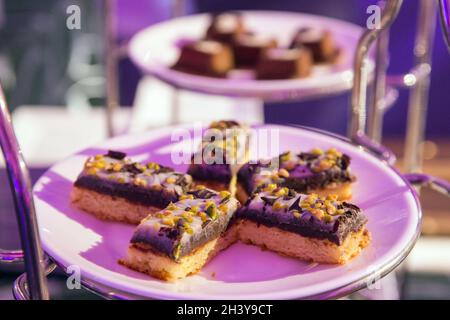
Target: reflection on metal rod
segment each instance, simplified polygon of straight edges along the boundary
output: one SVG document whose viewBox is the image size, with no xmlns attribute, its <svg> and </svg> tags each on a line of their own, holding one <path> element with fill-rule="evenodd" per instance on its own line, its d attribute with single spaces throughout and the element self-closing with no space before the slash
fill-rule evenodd
<svg viewBox="0 0 450 320">
<path fill-rule="evenodd" d="M 419 81 L 429 76 L 431 71 L 430 65 L 426 64 L 420 64 L 412 68 L 409 73 L 398 75 L 387 75 L 387 84 L 392 86 L 399 87 L 403 87 L 407 88 L 415 86 Z"/>
<path fill-rule="evenodd" d="M 427 110 L 429 87 L 430 77 L 428 71 L 428 75 L 418 79 L 415 86 L 411 89 L 409 102 L 405 150 L 405 168 L 406 172 L 420 172 L 422 165 L 422 161 L 423 155 L 422 148 L 425 132 L 425 125 Z M 416 40 L 415 39 L 414 53 L 416 60 L 415 65 L 419 68 L 427 68 L 431 71 L 431 58 L 436 22 L 436 1 L 425 0 L 421 0 L 420 3 Z"/>
<path fill-rule="evenodd" d="M 363 134 L 358 134 L 354 136 L 353 135 L 352 141 L 362 146 L 374 154 L 380 159 L 386 161 L 388 164 L 393 165 L 396 161 L 396 157 L 392 151 L 378 143 L 372 140 L 367 136 Z"/>
<path fill-rule="evenodd" d="M 388 46 L 389 42 L 389 28 L 380 33 L 378 40 L 377 38 L 376 55 L 376 63 L 373 92 L 372 100 L 369 106 L 368 117 L 368 136 L 373 140 L 381 144 L 384 111 L 385 107 L 386 81 L 386 74 L 389 58 Z"/>
<path fill-rule="evenodd" d="M 14 132 L 9 112 L 3 92 L 0 86 L 0 142 L 4 157 L 11 187 L 13 192 L 16 209 L 17 220 L 19 228 L 22 247 L 24 254 L 25 265 L 28 281 L 30 288 L 30 295 L 32 299 L 47 299 L 49 298 L 46 280 L 43 270 L 43 253 L 40 244 L 40 240 L 37 223 L 29 173 L 24 160 Z"/>
<path fill-rule="evenodd" d="M 366 100 L 367 74 L 365 66 L 367 54 L 370 47 L 382 31 L 389 27 L 397 15 L 402 3 L 402 0 L 388 0 L 382 15 L 379 27 L 371 30 L 366 30 L 360 39 L 357 47 L 354 62 L 354 74 L 352 95 L 351 102 L 351 120 L 349 130 L 349 135 L 351 139 L 365 133 L 366 117 Z"/>
<path fill-rule="evenodd" d="M 106 119 L 107 133 L 109 137 L 114 136 L 114 113 L 119 104 L 118 85 L 118 73 L 116 43 L 116 30 L 117 26 L 116 21 L 116 0 L 104 0 L 104 19 L 105 23 L 104 30 L 105 35 L 104 54 L 106 69 Z"/>
<path fill-rule="evenodd" d="M 23 251 L 19 250 L 8 250 L 0 249 L 0 263 L 8 264 L 23 263 Z"/>
<path fill-rule="evenodd" d="M 446 43 L 447 47 L 450 53 L 450 0 L 440 0 L 439 2 L 440 16 L 441 20 L 441 24 L 443 31 L 444 39 Z"/>
</svg>

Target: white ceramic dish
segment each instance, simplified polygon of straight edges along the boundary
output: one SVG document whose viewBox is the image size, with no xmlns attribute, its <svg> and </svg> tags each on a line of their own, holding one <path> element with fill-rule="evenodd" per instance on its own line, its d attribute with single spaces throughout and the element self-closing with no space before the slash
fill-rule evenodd
<svg viewBox="0 0 450 320">
<path fill-rule="evenodd" d="M 337 45 L 342 49 L 342 55 L 338 64 L 314 67 L 312 76 L 300 79 L 274 80 L 256 80 L 229 78 L 221 79 L 189 74 L 170 69 L 179 56 L 179 49 L 177 45 L 181 39 L 202 39 L 210 20 L 209 14 L 200 14 L 174 19 L 148 27 L 135 35 L 129 43 L 129 56 L 143 71 L 177 87 L 189 90 L 229 96 L 236 96 L 259 97 L 267 99 L 282 99 L 311 97 L 317 95 L 326 95 L 346 90 L 351 87 L 353 75 L 353 57 L 358 41 L 363 29 L 353 24 L 340 20 L 319 16 L 299 13 L 272 11 L 242 11 L 244 19 L 249 28 L 259 34 L 275 37 L 281 45 L 288 45 L 295 32 L 303 26 L 332 30 Z M 370 72 L 373 68 L 373 63 L 370 59 L 368 65 Z"/>
<path fill-rule="evenodd" d="M 307 150 L 313 147 L 335 147 L 352 156 L 352 169 L 358 180 L 354 188 L 353 202 L 363 209 L 369 220 L 368 227 L 373 237 L 372 244 L 347 265 L 314 265 L 288 258 L 248 245 L 236 244 L 220 254 L 198 274 L 175 283 L 167 283 L 130 270 L 118 264 L 117 260 L 123 257 L 134 226 L 101 221 L 88 214 L 72 208 L 69 202 L 69 194 L 73 183 L 81 169 L 86 156 L 103 152 L 108 149 L 123 150 L 136 160 L 153 160 L 170 166 L 170 154 L 173 149 L 185 148 L 190 141 L 171 143 L 170 135 L 174 128 L 158 129 L 141 134 L 117 137 L 98 146 L 79 153 L 55 165 L 41 177 L 34 187 L 35 202 L 41 236 L 44 250 L 62 266 L 77 265 L 84 280 L 122 292 L 124 296 L 170 299 L 284 299 L 320 297 L 333 297 L 361 287 L 388 272 L 402 260 L 412 247 L 419 233 L 421 214 L 417 199 L 408 184 L 389 166 L 361 149 L 337 138 L 300 128 L 267 125 L 263 128 L 279 129 L 281 150 Z M 186 165 L 174 166 L 179 170 L 186 170 Z"/>
</svg>

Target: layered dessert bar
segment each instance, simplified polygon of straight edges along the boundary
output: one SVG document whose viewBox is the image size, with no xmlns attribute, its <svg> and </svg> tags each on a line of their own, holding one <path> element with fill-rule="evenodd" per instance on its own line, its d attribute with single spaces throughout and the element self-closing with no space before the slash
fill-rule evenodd
<svg viewBox="0 0 450 320">
<path fill-rule="evenodd" d="M 230 47 L 220 42 L 207 40 L 208 41 L 203 40 L 197 42 L 185 44 L 181 49 L 180 57 L 172 68 L 179 71 L 196 74 L 214 77 L 225 77 L 228 72 L 234 67 L 233 55 Z"/>
<path fill-rule="evenodd" d="M 337 201 L 337 196 L 333 195 L 322 197 L 315 194 L 306 195 L 297 193 L 290 189 L 270 184 L 260 192 L 254 193 L 245 206 L 237 211 L 237 217 L 239 221 L 239 239 L 245 243 L 253 244 L 280 254 L 307 261 L 334 264 L 344 264 L 360 253 L 362 249 L 370 243 L 370 235 L 366 227 L 367 219 L 358 207 L 346 202 Z"/>
<path fill-rule="evenodd" d="M 243 20 L 242 15 L 236 12 L 227 12 L 212 16 L 212 20 L 210 25 L 207 29 L 205 39 L 210 40 L 217 41 L 231 45 L 233 42 L 235 37 L 243 34 L 247 33 L 246 29 L 245 29 Z"/>
<path fill-rule="evenodd" d="M 199 183 L 217 191 L 228 190 L 234 193 L 237 172 L 241 165 L 248 161 L 249 149 L 249 131 L 248 127 L 235 121 L 222 120 L 213 122 L 204 133 L 203 139 L 201 145 L 200 150 L 193 155 L 191 164 L 187 172 L 194 178 L 194 183 Z"/>
<path fill-rule="evenodd" d="M 271 48 L 273 49 L 268 49 L 260 60 L 256 70 L 256 78 L 265 80 L 299 78 L 310 76 L 312 70 L 313 62 L 310 50 L 305 48 L 290 49 L 280 48 Z"/>
<path fill-rule="evenodd" d="M 290 48 L 300 48 L 307 47 L 311 52 L 315 63 L 332 63 L 336 61 L 339 55 L 340 50 L 336 46 L 331 32 L 327 30 L 323 30 L 311 28 L 301 28 L 295 35 L 290 45 Z"/>
<path fill-rule="evenodd" d="M 75 181 L 71 195 L 71 202 L 80 209 L 88 212 L 104 220 L 117 221 L 137 224 L 149 214 L 160 210 L 172 202 L 176 202 L 190 187 L 192 179 L 189 175 L 177 172 L 170 168 L 151 162 L 146 165 L 134 162 L 127 158 L 125 153 L 110 150 L 107 154 L 94 156 L 88 158 L 81 173 Z"/>
<path fill-rule="evenodd" d="M 337 194 L 340 200 L 346 200 L 351 199 L 351 184 L 355 181 L 355 177 L 351 174 L 350 167 L 351 160 L 349 156 L 333 148 L 325 151 L 319 148 L 315 148 L 309 152 L 303 152 L 296 154 L 290 151 L 284 153 L 279 156 L 277 161 L 266 162 L 248 163 L 241 167 L 238 173 L 237 197 L 241 202 L 245 202 L 248 196 L 260 188 L 272 183 L 281 186 L 290 188 L 301 193 L 316 193 L 322 195 Z"/>
<path fill-rule="evenodd" d="M 233 44 L 233 48 L 235 65 L 238 68 L 255 68 L 259 64 L 260 60 L 268 49 L 277 47 L 277 43 L 276 39 L 260 36 L 249 34 L 243 34 L 235 37 Z"/>
<path fill-rule="evenodd" d="M 178 202 L 172 203 L 166 208 L 155 215 L 151 215 L 142 221 L 136 229 L 130 243 L 126 257 L 119 262 L 125 266 L 163 280 L 172 281 L 183 278 L 198 271 L 214 256 L 237 240 L 237 234 L 232 225 L 229 229 L 229 224 L 239 204 L 237 200 L 227 191 L 218 192 L 208 189 L 198 188 L 183 196 Z"/>
</svg>

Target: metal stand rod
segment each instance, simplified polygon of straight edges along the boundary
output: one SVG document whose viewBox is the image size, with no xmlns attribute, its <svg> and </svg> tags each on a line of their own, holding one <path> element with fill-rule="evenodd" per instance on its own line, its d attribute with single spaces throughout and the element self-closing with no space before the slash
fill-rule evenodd
<svg viewBox="0 0 450 320">
<path fill-rule="evenodd" d="M 412 184 L 419 187 L 428 187 L 446 196 L 450 196 L 450 184 L 448 181 L 425 174 L 417 173 L 413 173 L 409 174 L 405 174 L 404 177 Z"/>
<path fill-rule="evenodd" d="M 376 52 L 376 64 L 374 82 L 374 91 L 371 103 L 369 106 L 368 129 L 368 136 L 374 141 L 381 143 L 384 111 L 386 103 L 385 95 L 386 93 L 386 74 L 389 58 L 389 53 L 388 49 L 389 41 L 389 30 L 385 30 L 379 35 L 381 36 L 377 39 Z"/>
<path fill-rule="evenodd" d="M 405 170 L 408 172 L 418 172 L 421 170 L 423 158 L 423 144 L 425 133 L 425 128 L 427 109 L 430 78 L 429 74 L 418 81 L 415 86 L 411 89 L 409 102 L 405 150 Z M 414 54 L 416 58 L 416 67 L 421 67 L 431 69 L 431 65 L 432 47 L 434 38 L 436 22 L 436 0 L 421 0 L 420 4 L 416 39 L 414 49 Z"/>
<path fill-rule="evenodd" d="M 388 0 L 383 11 L 379 27 L 371 30 L 366 30 L 359 40 L 354 59 L 354 83 L 352 91 L 349 133 L 349 138 L 355 142 L 365 147 L 387 161 L 392 165 L 395 161 L 395 157 L 391 151 L 369 138 L 366 134 L 366 103 L 367 73 L 366 60 L 368 51 L 372 44 L 376 41 L 380 34 L 388 28 L 396 18 L 402 4 L 402 0 Z"/>
<path fill-rule="evenodd" d="M 5 160 L 10 186 L 13 191 L 16 213 L 24 259 L 31 299 L 49 299 L 47 284 L 43 268 L 43 252 L 41 246 L 34 205 L 30 177 L 14 132 L 9 112 L 2 88 L 0 87 L 0 142 Z M 20 261 L 22 258 L 20 252 L 14 251 L 9 253 L 13 261 Z M 2 254 L 3 260 L 7 257 L 7 253 L 3 249 Z"/>
<path fill-rule="evenodd" d="M 104 0 L 104 13 L 105 25 L 104 30 L 105 36 L 104 53 L 106 69 L 106 119 L 107 133 L 109 137 L 114 136 L 114 113 L 119 104 L 119 94 L 117 57 L 116 40 L 116 30 L 117 26 L 116 21 L 116 0 Z"/>
<path fill-rule="evenodd" d="M 351 104 L 351 117 L 349 131 L 350 138 L 356 138 L 361 135 L 365 135 L 366 127 L 366 99 L 367 77 L 366 59 L 369 48 L 378 37 L 381 32 L 390 26 L 396 17 L 403 1 L 401 0 L 388 0 L 382 15 L 379 28 L 365 31 L 359 40 L 354 60 L 354 83 L 352 91 Z"/>
<path fill-rule="evenodd" d="M 444 39 L 450 54 L 450 0 L 440 0 L 439 3 L 439 7 L 441 24 L 443 32 Z"/>
</svg>

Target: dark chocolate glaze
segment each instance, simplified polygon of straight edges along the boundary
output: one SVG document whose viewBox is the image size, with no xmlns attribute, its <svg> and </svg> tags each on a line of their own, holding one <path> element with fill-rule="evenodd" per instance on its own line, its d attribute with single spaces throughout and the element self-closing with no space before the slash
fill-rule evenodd
<svg viewBox="0 0 450 320">
<path fill-rule="evenodd" d="M 192 164 L 189 168 L 187 173 L 191 175 L 195 180 L 200 181 L 216 181 L 225 183 L 229 183 L 232 176 L 229 164 Z"/>
<path fill-rule="evenodd" d="M 340 183 L 351 182 L 355 180 L 354 176 L 351 175 L 348 169 L 350 162 L 350 157 L 344 154 L 336 160 L 336 166 L 328 170 L 316 173 L 311 170 L 311 164 L 319 156 L 309 153 L 300 153 L 298 156 L 307 163 L 303 165 L 298 164 L 295 168 L 289 171 L 289 178 L 279 178 L 278 185 L 292 189 L 300 193 L 308 193 L 312 190 L 317 189 L 321 189 L 332 183 Z M 238 173 L 238 181 L 243 187 L 246 192 L 250 195 L 257 189 L 254 183 L 253 176 L 265 168 L 269 168 L 269 164 L 259 163 L 248 163 L 242 166 Z M 280 158 L 284 155 L 281 153 Z"/>
<path fill-rule="evenodd" d="M 174 192 L 168 191 L 163 188 L 159 189 L 153 189 L 145 187 L 137 186 L 131 183 L 119 183 L 114 181 L 102 179 L 92 175 L 82 175 L 75 182 L 75 186 L 78 187 L 88 189 L 96 192 L 114 197 L 119 197 L 124 198 L 129 201 L 136 204 L 152 206 L 159 208 L 163 208 L 172 202 L 177 202 L 180 195 Z"/>
<path fill-rule="evenodd" d="M 202 181 L 214 181 L 226 183 L 229 183 L 232 177 L 231 169 L 229 164 L 227 164 L 226 155 L 225 149 L 217 148 L 212 148 L 212 152 L 221 152 L 221 154 L 219 155 L 212 154 L 210 158 L 212 163 L 206 163 L 202 157 L 201 158 L 202 163 L 197 164 L 193 162 L 196 158 L 204 155 L 204 148 L 201 153 L 197 153 L 192 156 L 192 163 L 189 167 L 187 173 L 191 175 L 195 180 Z M 221 163 L 217 163 L 213 162 L 213 159 L 221 159 Z"/>
<path fill-rule="evenodd" d="M 147 244 L 157 251 L 177 261 L 183 257 L 191 253 L 196 249 L 202 246 L 213 239 L 217 238 L 226 229 L 230 219 L 225 215 L 221 215 L 215 220 L 209 220 L 209 223 L 202 228 L 201 232 L 196 233 L 189 237 L 189 241 L 182 244 L 181 246 L 180 239 L 183 231 L 179 228 L 161 228 L 158 234 L 158 237 L 150 236 L 143 232 L 135 232 L 131 240 L 131 243 L 142 243 Z M 174 255 L 174 249 L 179 245 L 180 250 L 177 256 Z"/>
<path fill-rule="evenodd" d="M 328 223 L 318 219 L 309 212 L 304 212 L 300 218 L 297 218 L 292 215 L 288 215 L 288 221 L 285 215 L 283 219 L 280 219 L 280 215 L 275 214 L 271 211 L 270 206 L 264 206 L 261 213 L 261 210 L 250 209 L 247 205 L 238 210 L 236 214 L 237 218 L 246 219 L 270 227 L 276 227 L 283 230 L 299 234 L 301 236 L 314 238 L 322 240 L 325 239 L 337 245 L 341 245 L 349 233 L 359 231 L 367 223 L 367 218 L 363 215 L 358 207 L 347 203 L 343 203 L 343 208 L 347 211 L 335 220 Z"/>
</svg>

